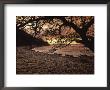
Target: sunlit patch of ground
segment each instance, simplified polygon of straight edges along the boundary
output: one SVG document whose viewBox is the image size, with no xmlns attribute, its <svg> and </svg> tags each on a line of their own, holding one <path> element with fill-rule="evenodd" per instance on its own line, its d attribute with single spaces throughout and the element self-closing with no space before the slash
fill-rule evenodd
<svg viewBox="0 0 110 90">
<path fill-rule="evenodd" d="M 85 46 L 81 44 L 75 45 L 77 44 L 73 44 L 68 46 L 67 46 L 63 48 L 57 50 L 53 53 L 61 54 L 62 56 L 69 55 L 73 55 L 71 56 L 77 57 L 82 55 L 93 56 L 94 54 L 89 48 L 85 47 L 83 47 Z"/>
<path fill-rule="evenodd" d="M 41 52 L 51 54 L 57 53 L 55 54 L 61 54 L 63 56 L 67 55 L 71 55 L 75 57 L 77 57 L 83 55 L 92 56 L 95 54 L 88 48 L 83 46 L 85 45 L 82 44 L 71 44 L 67 46 L 62 48 L 55 48 L 57 49 L 53 52 L 52 53 L 48 51 L 50 50 L 55 46 L 53 45 L 48 46 L 36 47 L 32 49 L 32 50 L 36 52 Z"/>
</svg>

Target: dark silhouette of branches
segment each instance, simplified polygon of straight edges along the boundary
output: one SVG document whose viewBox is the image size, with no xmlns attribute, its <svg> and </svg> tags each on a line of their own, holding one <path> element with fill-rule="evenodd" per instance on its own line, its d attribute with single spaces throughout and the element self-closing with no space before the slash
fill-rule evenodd
<svg viewBox="0 0 110 90">
<path fill-rule="evenodd" d="M 25 19 L 22 20 L 18 23 L 19 20 L 17 18 L 17 21 L 16 26 L 17 30 L 23 27 L 29 23 L 32 23 L 34 20 L 37 25 L 33 28 L 35 34 L 35 38 L 37 34 L 41 35 L 41 31 L 43 34 L 48 31 L 44 31 L 42 28 L 45 23 L 50 23 L 50 22 L 54 23 L 50 26 L 53 26 L 49 29 L 51 29 L 50 31 L 52 35 L 56 35 L 56 31 L 59 31 L 59 33 L 57 34 L 61 35 L 61 28 L 64 26 L 68 26 L 73 28 L 73 30 L 77 31 L 75 32 L 79 34 L 82 40 L 82 42 L 85 46 L 89 48 L 93 51 L 94 51 L 94 36 L 87 36 L 86 34 L 90 26 L 94 24 L 94 18 L 92 15 L 91 17 L 87 16 L 83 17 L 84 16 L 68 16 L 69 19 L 67 21 L 66 17 L 67 19 L 67 16 L 30 16 L 29 19 L 25 20 Z M 64 23 L 59 24 L 55 24 L 56 23 L 52 20 L 57 19 L 62 21 Z M 42 27 L 37 26 L 39 22 L 40 21 L 42 20 L 46 22 L 42 22 Z M 59 27 L 58 29 L 53 29 L 54 24 Z M 73 40 L 69 41 L 72 42 L 72 41 Z M 38 31 L 36 30 L 39 29 Z M 23 18 L 25 18 L 24 16 Z M 28 18 L 27 16 L 26 18 Z M 23 22 L 25 23 L 22 23 Z"/>
</svg>

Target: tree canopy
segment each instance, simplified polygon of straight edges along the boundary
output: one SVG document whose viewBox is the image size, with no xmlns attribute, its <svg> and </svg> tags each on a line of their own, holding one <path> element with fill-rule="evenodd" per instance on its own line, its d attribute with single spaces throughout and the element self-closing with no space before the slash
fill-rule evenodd
<svg viewBox="0 0 110 90">
<path fill-rule="evenodd" d="M 59 42 L 60 44 L 62 43 L 64 44 L 65 42 L 68 46 L 72 41 L 79 41 L 85 45 L 85 46 L 89 48 L 93 51 L 94 51 L 94 16 L 16 16 L 16 29 L 19 30 L 24 31 L 35 38 L 41 38 L 45 41 L 51 40 L 52 42 L 53 38 L 57 38 L 54 40 L 58 40 L 56 41 L 57 45 Z M 70 43 L 67 43 L 68 42 Z"/>
</svg>

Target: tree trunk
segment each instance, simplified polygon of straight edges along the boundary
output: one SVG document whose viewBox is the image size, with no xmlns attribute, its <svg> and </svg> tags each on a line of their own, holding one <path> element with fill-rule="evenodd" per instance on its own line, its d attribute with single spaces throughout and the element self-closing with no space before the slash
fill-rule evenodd
<svg viewBox="0 0 110 90">
<path fill-rule="evenodd" d="M 88 39 L 85 32 L 81 32 L 80 35 L 82 39 L 82 42 L 83 44 L 94 52 L 94 38 L 93 38 L 90 40 L 88 40 Z"/>
</svg>

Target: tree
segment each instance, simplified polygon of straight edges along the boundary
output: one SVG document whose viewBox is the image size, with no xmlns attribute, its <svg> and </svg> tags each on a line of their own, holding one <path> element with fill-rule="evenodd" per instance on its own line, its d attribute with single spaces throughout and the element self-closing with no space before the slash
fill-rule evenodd
<svg viewBox="0 0 110 90">
<path fill-rule="evenodd" d="M 80 37 L 82 40 L 81 44 L 82 43 L 87 47 L 91 49 L 93 52 L 94 50 L 94 17 L 92 16 L 17 16 L 16 19 L 16 26 L 17 30 L 23 30 L 27 33 L 31 35 L 36 38 L 42 38 L 44 36 L 58 36 L 59 40 L 57 41 L 61 41 L 62 39 L 60 38 L 64 38 L 66 43 L 68 37 L 71 43 L 74 39 L 74 37 Z M 66 28 L 68 32 L 69 30 L 68 34 L 62 34 L 62 33 Z M 71 30 L 71 34 L 70 32 Z"/>
</svg>

